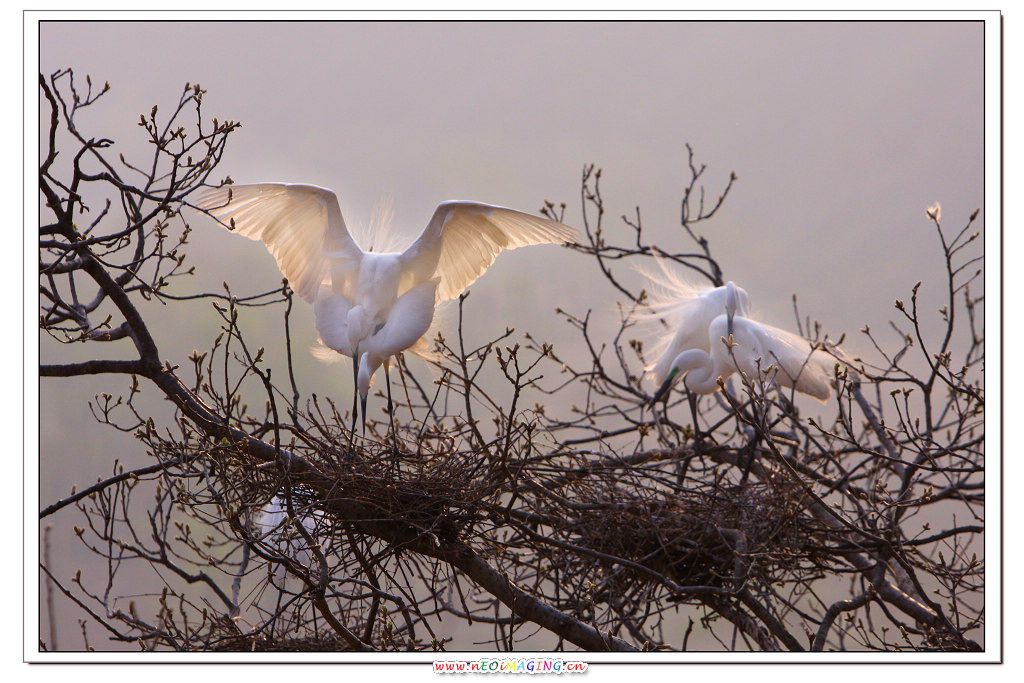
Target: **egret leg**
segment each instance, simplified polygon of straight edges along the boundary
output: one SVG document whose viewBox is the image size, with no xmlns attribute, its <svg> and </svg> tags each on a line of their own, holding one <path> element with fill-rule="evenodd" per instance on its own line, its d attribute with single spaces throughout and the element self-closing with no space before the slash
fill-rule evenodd
<svg viewBox="0 0 1024 683">
<path fill-rule="evenodd" d="M 687 388 L 687 395 L 690 408 L 695 441 L 699 441 L 702 434 L 698 424 L 697 399 L 696 395 Z"/>
<path fill-rule="evenodd" d="M 683 460 L 682 464 L 677 474 L 679 485 L 682 486 L 686 476 L 691 460 L 699 454 L 701 449 L 701 443 L 703 435 L 698 424 L 697 403 L 697 395 L 686 386 L 684 380 L 684 386 L 687 393 L 687 398 L 690 408 L 694 437 L 693 441 L 694 445 L 693 452 Z"/>
<path fill-rule="evenodd" d="M 756 445 L 753 439 L 748 442 L 748 446 L 744 450 L 746 456 L 746 460 L 740 482 L 741 486 L 747 483 L 748 477 L 754 461 L 756 452 Z"/>
<path fill-rule="evenodd" d="M 661 424 L 661 418 L 657 415 L 656 406 L 658 402 L 662 402 L 662 417 L 668 422 L 668 406 L 670 398 L 670 391 L 671 377 L 662 384 L 649 404 L 654 417 L 655 424 L 661 438 L 667 442 Z M 689 455 L 678 464 L 676 475 L 678 486 L 683 486 L 690 462 L 693 456 Z M 686 385 L 684 380 L 684 385 L 690 404 L 695 434 L 697 430 L 696 405 L 694 396 Z"/>
<path fill-rule="evenodd" d="M 749 475 L 754 459 L 754 453 L 750 452 L 747 459 L 740 482 L 741 485 L 746 484 Z"/>
<path fill-rule="evenodd" d="M 390 384 L 389 367 L 389 363 L 385 363 L 384 366 L 387 390 L 388 409 L 392 438 L 392 457 L 397 472 L 399 465 L 399 452 L 397 440 L 397 434 L 394 419 L 394 410 Z"/>
<path fill-rule="evenodd" d="M 353 451 L 357 417 L 357 399 L 358 395 L 357 372 L 357 362 L 355 357 L 353 357 L 353 394 L 352 423 L 348 443 L 350 455 Z"/>
</svg>

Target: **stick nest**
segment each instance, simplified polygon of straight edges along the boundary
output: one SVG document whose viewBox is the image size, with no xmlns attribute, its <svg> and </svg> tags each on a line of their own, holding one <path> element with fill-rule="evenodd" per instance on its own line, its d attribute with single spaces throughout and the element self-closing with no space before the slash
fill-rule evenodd
<svg viewBox="0 0 1024 683">
<path fill-rule="evenodd" d="M 614 483 L 577 490 L 574 500 L 587 510 L 576 515 L 568 529 L 575 543 L 609 555 L 633 561 L 683 586 L 712 586 L 735 585 L 754 576 L 765 581 L 780 581 L 793 574 L 816 566 L 825 559 L 825 533 L 818 523 L 802 509 L 800 492 L 786 484 L 705 485 L 666 493 L 645 489 L 638 492 Z M 659 579 L 637 569 L 626 567 L 624 573 L 634 580 L 655 582 Z"/>
</svg>

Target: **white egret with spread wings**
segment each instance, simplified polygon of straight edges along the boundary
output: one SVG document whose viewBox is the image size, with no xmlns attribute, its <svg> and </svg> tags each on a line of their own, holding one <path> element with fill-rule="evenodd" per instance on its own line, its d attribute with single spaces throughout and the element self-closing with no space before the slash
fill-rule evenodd
<svg viewBox="0 0 1024 683">
<path fill-rule="evenodd" d="M 390 357 L 423 344 L 437 304 L 457 297 L 493 263 L 503 249 L 578 240 L 579 232 L 564 224 L 510 209 L 469 201 L 449 201 L 439 204 L 422 234 L 401 253 L 376 253 L 361 250 L 347 230 L 337 197 L 333 191 L 312 185 L 267 183 L 248 185 L 228 185 L 205 192 L 195 205 L 243 236 L 264 242 L 296 294 L 314 305 L 316 325 L 322 344 L 353 359 L 353 377 L 362 405 L 363 426 L 365 431 L 366 400 L 373 374 L 382 364 L 385 370 L 390 414 L 392 410 L 389 371 Z"/>
</svg>

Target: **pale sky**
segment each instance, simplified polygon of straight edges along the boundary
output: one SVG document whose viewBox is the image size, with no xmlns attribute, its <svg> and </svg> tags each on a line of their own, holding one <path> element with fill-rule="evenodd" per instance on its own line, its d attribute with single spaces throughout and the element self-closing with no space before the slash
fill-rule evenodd
<svg viewBox="0 0 1024 683">
<path fill-rule="evenodd" d="M 41 70 L 46 73 L 67 65 L 114 88 L 94 114 L 97 129 L 128 147 L 138 139 L 136 118 L 157 102 L 169 107 L 187 81 L 207 88 L 206 114 L 243 121 L 220 168 L 237 182 L 280 181 L 315 183 L 336 190 L 349 223 L 366 222 L 376 201 L 391 196 L 396 224 L 410 239 L 422 228 L 438 201 L 467 198 L 535 212 L 544 199 L 569 202 L 568 223 L 579 223 L 578 181 L 583 163 L 601 166 L 609 229 L 638 206 L 650 231 L 666 248 L 689 248 L 677 229 L 687 141 L 708 167 L 708 190 L 715 191 L 734 170 L 740 178 L 708 236 L 727 276 L 749 290 L 755 312 L 778 324 L 791 323 L 790 294 L 798 293 L 803 308 L 837 333 L 887 319 L 892 299 L 940 265 L 924 209 L 939 200 L 946 220 L 957 225 L 982 204 L 982 28 L 980 23 L 818 22 L 676 23 L 187 23 L 45 23 L 41 32 Z M 264 261 L 268 278 L 276 278 L 273 261 L 258 248 L 212 231 L 196 232 L 246 259 L 245 270 Z M 570 289 L 593 296 L 593 287 L 580 285 L 597 271 L 582 255 L 555 252 Z M 552 252 L 548 249 L 503 257 L 489 279 L 498 291 L 502 272 L 520 271 Z M 195 258 L 199 270 L 220 281 L 225 266 Z"/>
</svg>

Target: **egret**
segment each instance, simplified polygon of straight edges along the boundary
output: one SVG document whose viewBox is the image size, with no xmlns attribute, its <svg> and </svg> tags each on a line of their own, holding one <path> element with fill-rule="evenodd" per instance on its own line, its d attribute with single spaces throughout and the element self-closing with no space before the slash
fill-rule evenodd
<svg viewBox="0 0 1024 683">
<path fill-rule="evenodd" d="M 255 526 L 259 531 L 261 539 L 269 538 L 276 532 L 278 541 L 284 540 L 284 536 L 291 530 L 285 525 L 289 520 L 285 496 L 277 494 L 261 508 L 255 517 Z M 299 515 L 299 521 L 310 535 L 316 535 L 316 522 L 310 515 Z"/>
<path fill-rule="evenodd" d="M 709 394 L 717 390 L 719 377 L 724 381 L 737 370 L 752 379 L 767 379 L 809 395 L 823 402 L 827 400 L 836 359 L 800 336 L 749 318 L 747 293 L 731 281 L 722 287 L 704 290 L 691 297 L 700 301 L 682 305 L 681 327 L 651 373 L 660 385 L 651 402 L 655 403 L 664 397 L 677 377 L 683 376 L 686 388 L 692 393 Z M 716 304 L 721 306 L 720 313 L 702 330 L 699 326 Z"/>
<path fill-rule="evenodd" d="M 259 534 L 259 540 L 276 547 L 279 551 L 304 566 L 312 565 L 313 555 L 304 538 L 291 523 L 284 494 L 277 494 L 254 515 L 254 528 Z M 317 538 L 317 521 L 313 514 L 297 511 L 297 520 L 313 540 Z M 283 569 L 279 566 L 276 572 L 279 576 Z"/>
<path fill-rule="evenodd" d="M 493 263 L 503 249 L 579 240 L 579 233 L 567 225 L 510 209 L 469 201 L 445 201 L 438 206 L 423 232 L 401 253 L 377 253 L 361 250 L 347 230 L 335 192 L 321 187 L 297 184 L 265 183 L 248 185 L 227 185 L 210 190 L 199 196 L 196 206 L 246 238 L 263 241 L 296 294 L 314 306 L 316 327 L 323 345 L 353 359 L 353 381 L 360 399 L 365 433 L 366 402 L 372 378 L 378 367 L 384 366 L 393 436 L 394 426 L 389 373 L 390 357 L 410 348 L 423 345 L 437 304 L 457 297 Z M 357 418 L 353 397 L 353 421 Z M 397 436 L 393 446 L 397 455 Z"/>
</svg>

